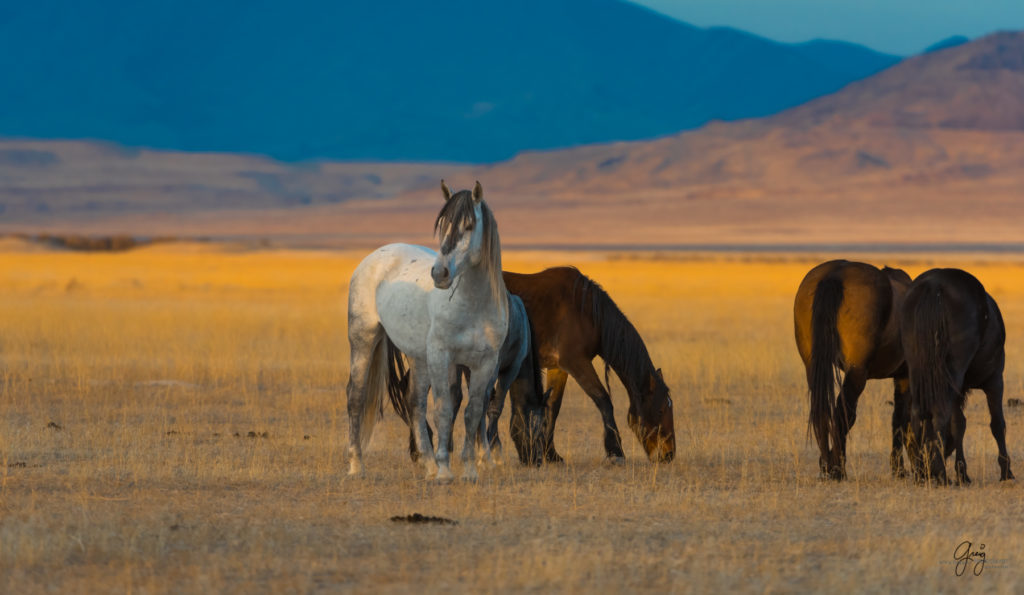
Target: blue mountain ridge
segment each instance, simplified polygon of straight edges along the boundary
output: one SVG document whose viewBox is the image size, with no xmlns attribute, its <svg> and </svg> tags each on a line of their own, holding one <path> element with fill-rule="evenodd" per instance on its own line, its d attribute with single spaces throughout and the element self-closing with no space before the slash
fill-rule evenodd
<svg viewBox="0 0 1024 595">
<path fill-rule="evenodd" d="M 893 65 L 900 59 L 849 43 L 822 41 L 786 45 L 728 28 L 701 29 L 620 0 L 414 1 L 243 0 L 158 2 L 118 0 L 85 3 L 69 0 L 6 2 L 0 9 L 0 136 L 43 138 L 89 138 L 163 149 L 257 153 L 289 161 L 316 159 L 493 162 L 528 149 L 549 149 L 590 143 L 651 138 L 701 126 L 712 119 L 731 120 L 768 115 L 813 99 Z"/>
</svg>

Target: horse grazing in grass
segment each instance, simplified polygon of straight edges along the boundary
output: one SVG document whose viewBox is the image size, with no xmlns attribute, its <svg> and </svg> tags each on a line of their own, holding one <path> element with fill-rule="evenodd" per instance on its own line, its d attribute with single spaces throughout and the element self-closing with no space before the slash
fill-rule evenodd
<svg viewBox="0 0 1024 595">
<path fill-rule="evenodd" d="M 969 484 L 963 448 L 966 420 L 963 412 L 967 391 L 980 387 L 985 393 L 990 416 L 990 428 L 997 444 L 1001 480 L 1014 479 L 1005 442 L 1005 421 L 1002 408 L 1003 390 L 1005 328 L 998 305 L 975 277 L 960 269 L 932 269 L 919 276 L 910 287 L 903 305 L 901 325 L 903 345 L 910 379 L 910 432 L 907 447 L 916 479 L 923 481 L 930 477 L 944 484 L 948 482 L 944 460 L 956 450 L 955 466 L 958 482 Z"/>
<path fill-rule="evenodd" d="M 440 254 L 419 246 L 392 244 L 374 251 L 357 266 L 349 286 L 350 378 L 347 391 L 350 426 L 350 475 L 363 473 L 362 450 L 369 438 L 387 390 L 389 362 L 394 362 L 396 349 L 409 358 L 410 411 L 418 452 L 426 465 L 426 475 L 441 480 L 451 480 L 448 448 L 455 414 L 454 392 L 464 375 L 468 378 L 469 398 L 465 413 L 466 435 L 462 453 L 464 479 L 475 480 L 477 476 L 474 446 L 482 459 L 490 459 L 489 445 L 483 437 L 488 388 L 495 384 L 499 354 L 508 332 L 508 294 L 501 275 L 500 239 L 495 219 L 484 199 L 479 181 L 472 192 L 465 190 L 453 194 L 442 180 L 445 203 L 434 223 L 441 242 Z M 432 386 L 437 406 L 438 447 L 435 454 L 426 428 L 427 393 Z"/>
<path fill-rule="evenodd" d="M 553 462 L 563 460 L 553 446 L 553 434 L 568 376 L 572 375 L 601 412 L 604 428 L 604 445 L 609 459 L 621 461 L 624 455 L 609 393 L 601 381 L 592 364 L 593 357 L 600 355 L 605 362 L 605 376 L 607 381 L 609 367 L 615 371 L 625 387 L 630 400 L 628 423 L 651 459 L 668 462 L 674 457 L 675 447 L 672 402 L 660 369 L 656 369 L 638 332 L 601 287 L 574 268 L 559 267 L 532 274 L 504 273 L 504 282 L 510 292 L 522 299 L 531 321 L 541 365 L 547 370 L 548 388 L 545 458 Z M 488 408 L 488 436 L 495 439 L 497 421 L 503 405 L 503 398 L 495 398 Z M 518 388 L 513 386 L 514 400 Z"/>
<path fill-rule="evenodd" d="M 838 480 L 846 477 L 846 438 L 856 419 L 857 403 L 868 379 L 894 378 L 894 403 L 891 466 L 894 475 L 903 476 L 902 452 L 906 410 L 904 402 L 908 384 L 900 340 L 899 312 L 911 279 L 903 270 L 887 268 L 879 269 L 865 263 L 836 260 L 820 264 L 808 272 L 798 288 L 794 305 L 794 323 L 797 347 L 805 367 L 810 396 L 809 423 L 820 449 L 819 467 L 823 476 Z M 835 387 L 841 372 L 843 376 L 837 398 Z"/>
</svg>

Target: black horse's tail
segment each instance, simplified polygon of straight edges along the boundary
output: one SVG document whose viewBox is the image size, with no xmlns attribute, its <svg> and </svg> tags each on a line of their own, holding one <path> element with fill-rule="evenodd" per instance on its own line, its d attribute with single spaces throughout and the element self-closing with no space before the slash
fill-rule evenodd
<svg viewBox="0 0 1024 595">
<path fill-rule="evenodd" d="M 929 290 L 922 293 L 913 308 L 913 328 L 910 337 L 903 337 L 911 387 L 910 403 L 912 410 L 920 411 L 925 418 L 934 415 L 944 419 L 950 415 L 958 388 L 954 384 L 949 368 L 950 338 L 947 313 L 941 290 Z"/>
<path fill-rule="evenodd" d="M 837 326 L 839 309 L 844 297 L 844 288 L 842 280 L 837 276 L 827 275 L 816 287 L 811 314 L 812 342 L 809 379 L 811 405 L 810 410 L 809 423 L 819 444 L 828 444 L 830 436 L 835 441 L 835 429 L 833 421 L 833 415 L 836 399 L 836 388 L 840 366 L 840 340 Z"/>
<path fill-rule="evenodd" d="M 386 341 L 387 353 L 387 381 L 386 385 L 389 398 L 395 411 L 407 424 L 411 424 L 411 412 L 407 398 L 409 387 L 410 375 L 405 363 L 403 354 L 388 337 Z"/>
</svg>

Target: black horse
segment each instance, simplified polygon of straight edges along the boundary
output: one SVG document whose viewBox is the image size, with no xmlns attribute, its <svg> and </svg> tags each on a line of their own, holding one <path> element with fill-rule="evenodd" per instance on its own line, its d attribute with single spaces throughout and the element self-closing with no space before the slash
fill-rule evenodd
<svg viewBox="0 0 1024 595">
<path fill-rule="evenodd" d="M 857 403 L 868 379 L 894 378 L 894 410 L 892 422 L 893 441 L 891 457 L 892 473 L 897 476 L 904 475 L 902 456 L 904 430 L 906 423 L 903 403 L 908 384 L 900 343 L 899 310 L 911 279 L 904 271 L 887 267 L 880 269 L 868 264 L 843 260 L 833 260 L 814 267 L 799 285 L 794 304 L 794 324 L 797 347 L 805 366 L 810 397 L 809 423 L 820 449 L 819 465 L 822 476 L 838 480 L 846 477 L 846 438 L 856 419 Z M 836 385 L 841 373 L 842 377 L 837 397 Z"/>
<path fill-rule="evenodd" d="M 931 269 L 915 279 L 906 295 L 901 315 L 901 335 L 910 381 L 909 431 L 907 441 L 907 449 L 917 481 L 923 481 L 930 477 L 943 484 L 948 483 L 944 460 L 955 450 L 957 479 L 962 484 L 969 483 L 963 449 L 963 439 L 966 421 L 963 412 L 967 391 L 979 388 L 985 392 L 991 419 L 990 427 L 997 444 L 1001 480 L 1013 479 L 1005 441 L 1005 420 L 1002 412 L 1005 328 L 998 306 L 975 277 L 960 269 Z"/>
</svg>

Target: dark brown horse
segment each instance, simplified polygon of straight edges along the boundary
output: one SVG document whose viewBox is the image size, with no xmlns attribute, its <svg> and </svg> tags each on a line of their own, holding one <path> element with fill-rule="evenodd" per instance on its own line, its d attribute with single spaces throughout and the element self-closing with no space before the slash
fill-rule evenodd
<svg viewBox="0 0 1024 595">
<path fill-rule="evenodd" d="M 932 269 L 916 278 L 906 295 L 901 318 L 902 337 L 910 381 L 910 434 L 907 447 L 916 479 L 923 480 L 930 476 L 941 483 L 948 483 L 944 460 L 955 450 L 957 479 L 962 484 L 969 483 L 963 449 L 963 439 L 966 421 L 963 411 L 967 392 L 978 387 L 985 392 L 990 413 L 990 427 L 997 444 L 1001 481 L 1013 478 L 1005 442 L 1005 420 L 1002 412 L 1005 328 L 998 306 L 975 277 L 960 269 Z"/>
<path fill-rule="evenodd" d="M 542 367 L 547 369 L 548 390 L 546 435 L 547 445 L 545 457 L 549 461 L 562 461 L 553 444 L 553 434 L 568 376 L 572 375 L 598 408 L 603 420 L 605 453 L 611 460 L 622 460 L 624 456 L 610 396 L 593 366 L 593 358 L 599 355 L 604 360 L 606 382 L 609 366 L 618 375 L 629 397 L 628 423 L 652 460 L 669 461 L 674 457 L 675 447 L 672 402 L 660 369 L 654 367 L 644 343 L 637 331 L 604 290 L 595 282 L 572 267 L 557 267 L 533 274 L 504 273 L 504 281 L 509 291 L 522 299 L 529 315 Z M 494 439 L 503 401 L 495 398 L 488 408 L 488 437 Z"/>
<path fill-rule="evenodd" d="M 864 263 L 835 260 L 818 265 L 806 275 L 797 292 L 794 307 L 794 318 L 797 347 L 805 366 L 810 396 L 809 422 L 820 450 L 819 466 L 823 476 L 838 480 L 845 478 L 846 446 L 847 435 L 855 422 L 857 403 L 868 379 L 894 378 L 894 409 L 892 423 L 893 436 L 891 462 L 893 475 L 904 475 L 902 456 L 903 432 L 907 422 L 904 401 L 908 386 L 900 338 L 899 314 L 903 299 L 912 279 L 902 270 L 886 268 L 880 269 Z M 841 373 L 843 377 L 837 398 L 836 385 Z"/>
</svg>

